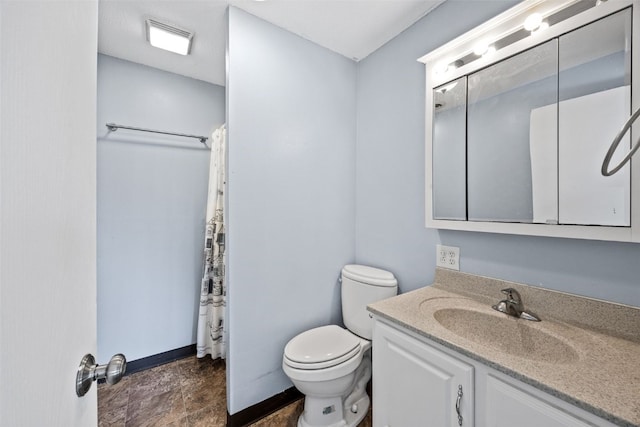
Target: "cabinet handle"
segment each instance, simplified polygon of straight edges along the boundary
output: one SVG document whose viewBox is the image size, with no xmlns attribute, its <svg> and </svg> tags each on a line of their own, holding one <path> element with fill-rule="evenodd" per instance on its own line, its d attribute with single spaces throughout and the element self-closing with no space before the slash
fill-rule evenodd
<svg viewBox="0 0 640 427">
<path fill-rule="evenodd" d="M 463 417 L 462 417 L 460 408 L 461 400 L 463 393 L 462 385 L 459 385 L 457 394 L 456 405 L 456 410 L 458 418 L 458 426 L 462 426 L 463 421 Z"/>
</svg>

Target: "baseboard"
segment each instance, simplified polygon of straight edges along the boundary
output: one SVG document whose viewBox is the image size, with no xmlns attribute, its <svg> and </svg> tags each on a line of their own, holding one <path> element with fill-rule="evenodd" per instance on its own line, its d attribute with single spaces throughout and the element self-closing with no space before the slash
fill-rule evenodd
<svg viewBox="0 0 640 427">
<path fill-rule="evenodd" d="M 245 427 L 298 400 L 304 395 L 294 387 L 288 389 L 263 401 L 249 407 L 235 414 L 231 415 L 227 412 L 227 427 Z"/>
<path fill-rule="evenodd" d="M 196 344 L 191 344 L 193 345 L 186 346 L 154 355 L 128 362 L 127 362 L 125 375 L 128 375 L 148 369 L 168 363 L 187 357 L 196 355 Z"/>
</svg>

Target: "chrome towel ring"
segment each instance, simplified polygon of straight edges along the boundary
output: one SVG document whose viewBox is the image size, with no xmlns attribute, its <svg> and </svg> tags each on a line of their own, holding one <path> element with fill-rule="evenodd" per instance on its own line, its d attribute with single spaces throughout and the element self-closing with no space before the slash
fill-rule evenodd
<svg viewBox="0 0 640 427">
<path fill-rule="evenodd" d="M 631 150 L 617 166 L 610 171 L 608 170 L 611 159 L 619 144 L 623 137 L 635 121 L 640 115 L 640 107 L 633 114 L 625 123 L 620 131 L 614 139 L 606 154 L 602 165 L 601 172 L 603 176 L 611 176 L 620 170 L 631 158 L 640 147 L 640 138 Z"/>
</svg>

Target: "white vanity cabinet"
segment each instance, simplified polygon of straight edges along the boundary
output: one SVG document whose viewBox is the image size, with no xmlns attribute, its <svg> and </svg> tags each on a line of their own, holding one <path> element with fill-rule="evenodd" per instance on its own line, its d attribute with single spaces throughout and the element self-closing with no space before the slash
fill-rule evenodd
<svg viewBox="0 0 640 427">
<path fill-rule="evenodd" d="M 487 373 L 484 378 L 484 385 L 482 394 L 478 389 L 478 395 L 482 395 L 482 400 L 478 399 L 477 404 L 481 409 L 482 422 L 477 425 L 496 427 L 511 427 L 515 425 L 519 427 L 589 427 L 594 425 L 569 413 L 538 397 L 540 392 L 522 389 L 515 382 Z M 602 423 L 597 425 L 611 425 Z"/>
<path fill-rule="evenodd" d="M 373 342 L 373 402 L 374 426 L 409 427 L 427 426 L 442 427 L 474 426 L 473 395 L 473 367 L 392 327 L 378 321 L 375 324 Z M 456 406 L 461 414 L 459 419 Z"/>
<path fill-rule="evenodd" d="M 374 316 L 373 355 L 373 427 L 382 427 L 505 427 L 613 427 L 616 425 L 474 360 L 398 326 L 392 325 Z M 460 425 L 456 410 L 457 393 L 459 385 L 463 388 L 459 406 L 462 419 Z"/>
</svg>

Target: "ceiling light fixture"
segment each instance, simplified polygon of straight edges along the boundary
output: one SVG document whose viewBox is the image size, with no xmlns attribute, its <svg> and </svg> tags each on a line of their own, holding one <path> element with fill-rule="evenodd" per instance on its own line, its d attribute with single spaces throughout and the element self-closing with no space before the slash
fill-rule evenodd
<svg viewBox="0 0 640 427">
<path fill-rule="evenodd" d="M 162 23 L 152 19 L 146 19 L 147 39 L 152 46 L 166 50 L 183 55 L 188 55 L 191 50 L 192 41 L 193 37 L 193 33 L 179 28 Z"/>
</svg>

